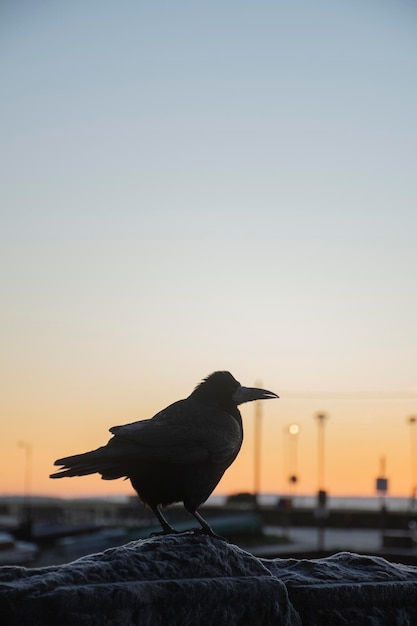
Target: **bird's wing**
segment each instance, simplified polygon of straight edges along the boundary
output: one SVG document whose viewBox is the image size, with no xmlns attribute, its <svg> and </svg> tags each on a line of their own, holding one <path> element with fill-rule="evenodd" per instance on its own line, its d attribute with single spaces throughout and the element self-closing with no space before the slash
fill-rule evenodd
<svg viewBox="0 0 417 626">
<path fill-rule="evenodd" d="M 241 443 L 241 431 L 237 423 L 232 416 L 225 412 L 220 410 L 209 409 L 189 399 L 174 403 L 150 419 L 111 428 L 114 437 L 108 444 L 123 448 L 124 445 L 129 456 L 134 449 L 136 454 L 142 461 L 162 461 L 178 464 L 187 464 L 209 460 L 215 463 L 224 463 L 239 450 Z"/>
</svg>

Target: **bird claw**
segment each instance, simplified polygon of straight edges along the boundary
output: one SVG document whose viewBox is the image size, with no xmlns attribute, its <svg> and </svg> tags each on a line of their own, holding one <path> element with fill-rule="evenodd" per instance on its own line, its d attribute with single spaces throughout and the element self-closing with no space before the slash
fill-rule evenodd
<svg viewBox="0 0 417 626">
<path fill-rule="evenodd" d="M 151 539 L 153 537 L 154 537 L 170 535 L 175 534 L 181 534 L 181 532 L 173 528 L 168 530 L 168 529 L 160 531 L 155 531 L 150 534 Z"/>
<path fill-rule="evenodd" d="M 209 536 L 216 539 L 220 540 L 224 542 L 229 543 L 228 539 L 216 533 L 211 529 L 202 528 L 198 528 L 193 530 L 194 535 L 202 535 Z"/>
</svg>

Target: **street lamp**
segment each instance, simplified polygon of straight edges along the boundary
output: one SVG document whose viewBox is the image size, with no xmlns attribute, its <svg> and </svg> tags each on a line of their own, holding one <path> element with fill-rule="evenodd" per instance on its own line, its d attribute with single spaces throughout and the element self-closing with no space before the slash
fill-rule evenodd
<svg viewBox="0 0 417 626">
<path fill-rule="evenodd" d="M 18 446 L 24 449 L 25 453 L 24 478 L 24 484 L 23 497 L 25 517 L 28 522 L 31 518 L 31 508 L 30 504 L 31 488 L 31 478 L 32 462 L 32 446 L 27 442 L 23 441 L 19 441 Z"/>
<path fill-rule="evenodd" d="M 298 482 L 297 469 L 297 462 L 298 458 L 297 451 L 298 436 L 300 429 L 297 424 L 292 424 L 288 427 L 289 441 L 289 473 L 288 478 L 290 485 L 294 486 Z"/>
<path fill-rule="evenodd" d="M 262 414 L 262 406 L 259 400 L 255 402 L 254 444 L 254 505 L 256 509 L 259 505 L 260 482 L 261 472 L 261 436 Z M 259 388 L 261 385 L 256 384 Z"/>
<path fill-rule="evenodd" d="M 325 428 L 324 428 L 327 417 L 325 413 L 319 413 L 315 415 L 318 425 L 318 448 L 317 450 L 318 454 L 317 461 L 318 483 L 316 515 L 318 523 L 318 550 L 320 551 L 324 549 L 324 542 L 325 520 L 327 513 L 327 494 L 324 488 L 325 484 Z"/>
<path fill-rule="evenodd" d="M 411 481 L 412 485 L 410 503 L 412 509 L 414 509 L 417 492 L 417 435 L 416 430 L 417 416 L 411 416 L 406 420 L 410 426 L 411 457 Z"/>
<path fill-rule="evenodd" d="M 316 417 L 318 424 L 318 454 L 317 461 L 318 483 L 318 491 L 319 493 L 324 490 L 325 482 L 325 430 L 324 428 L 327 417 L 325 413 L 317 413 Z"/>
</svg>

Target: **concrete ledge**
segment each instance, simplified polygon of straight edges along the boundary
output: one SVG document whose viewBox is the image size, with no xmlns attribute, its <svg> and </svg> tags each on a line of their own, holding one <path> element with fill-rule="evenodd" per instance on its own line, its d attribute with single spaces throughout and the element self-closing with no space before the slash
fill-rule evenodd
<svg viewBox="0 0 417 626">
<path fill-rule="evenodd" d="M 313 560 L 279 559 L 259 559 L 232 545 L 208 537 L 188 535 L 168 536 L 139 541 L 82 558 L 67 565 L 34 569 L 15 567 L 0 568 L 0 607 L 1 623 L 7 626 L 57 624 L 64 626 L 128 625 L 205 624 L 227 625 L 295 624 L 417 624 L 417 568 L 392 564 L 378 557 L 364 557 L 349 553 L 341 553 L 328 558 Z"/>
</svg>

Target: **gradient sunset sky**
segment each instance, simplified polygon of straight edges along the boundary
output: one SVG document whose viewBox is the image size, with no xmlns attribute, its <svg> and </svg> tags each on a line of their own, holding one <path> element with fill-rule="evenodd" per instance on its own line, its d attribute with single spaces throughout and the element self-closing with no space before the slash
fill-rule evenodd
<svg viewBox="0 0 417 626">
<path fill-rule="evenodd" d="M 391 495 L 410 495 L 412 485 L 410 416 L 417 415 L 417 37 L 417 4 L 403 0 L 334 0 L 178 2 L 3 0 L 0 11 L 0 56 L 2 125 L 0 206 L 1 270 L 1 495 L 22 492 L 24 481 L 24 441 L 32 450 L 31 492 L 44 495 L 131 494 L 130 483 L 100 481 L 99 476 L 59 481 L 48 479 L 55 458 L 103 446 L 111 426 L 149 417 L 174 400 L 187 396 L 201 379 L 216 369 L 228 369 L 243 385 L 261 384 L 281 395 L 280 400 L 263 402 L 261 487 L 264 492 L 288 492 L 289 423 L 297 423 L 298 493 L 311 494 L 317 489 L 317 411 L 327 413 L 325 486 L 332 495 L 373 495 L 381 457 L 385 457 Z M 240 456 L 219 485 L 218 494 L 253 490 L 253 404 L 242 407 L 246 439 Z"/>
</svg>

